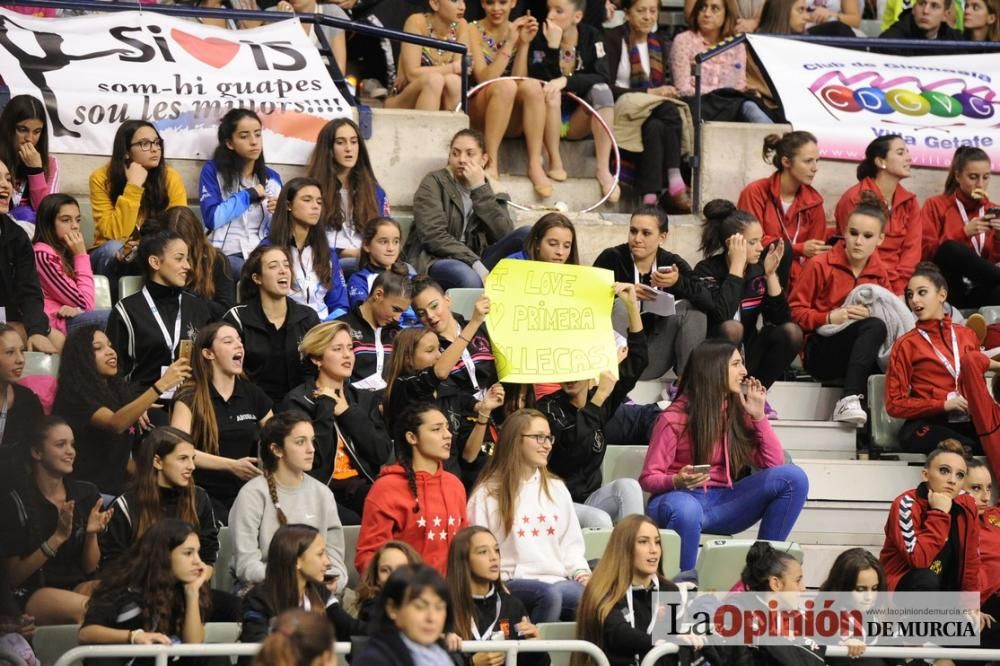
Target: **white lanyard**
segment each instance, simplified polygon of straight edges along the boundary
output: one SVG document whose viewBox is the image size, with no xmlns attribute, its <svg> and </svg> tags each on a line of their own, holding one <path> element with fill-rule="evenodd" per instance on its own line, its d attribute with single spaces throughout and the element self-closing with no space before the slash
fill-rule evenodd
<svg viewBox="0 0 1000 666">
<path fill-rule="evenodd" d="M 626 618 L 630 626 L 635 629 L 635 617 L 633 603 L 632 585 L 630 585 L 626 593 L 627 614 Z M 651 605 L 651 619 L 646 631 L 647 635 L 652 635 L 654 627 L 656 623 L 658 615 L 655 605 L 655 592 L 658 592 L 658 581 L 654 576 L 653 581 L 654 601 Z"/>
<path fill-rule="evenodd" d="M 916 330 L 930 345 L 932 349 L 949 373 L 954 378 L 956 391 L 958 388 L 958 380 L 961 369 L 959 352 L 956 333 L 953 325 L 951 328 L 952 348 L 954 359 L 954 366 L 941 351 L 936 348 L 927 333 L 920 329 Z"/>
<path fill-rule="evenodd" d="M 786 222 L 786 211 L 784 207 L 784 203 L 779 197 L 773 201 L 779 218 L 779 223 L 785 236 L 789 238 Z M 796 225 L 794 235 L 790 237 L 790 244 L 795 245 L 801 229 L 801 210 L 796 215 Z M 794 198 L 792 203 L 788 208 L 790 211 L 794 205 Z M 774 198 L 772 193 L 772 200 Z"/>
<path fill-rule="evenodd" d="M 377 327 L 374 331 L 374 341 L 376 356 L 376 376 L 380 377 L 383 375 L 385 356 L 384 346 L 381 337 L 382 327 Z"/>
<path fill-rule="evenodd" d="M 1 445 L 6 428 L 9 404 L 8 396 L 8 392 L 13 390 L 5 386 L 3 390 L 3 406 L 1 411 L 0 409 L 0 443 Z"/>
<path fill-rule="evenodd" d="M 500 618 L 501 610 L 501 601 L 499 592 L 495 590 L 496 598 L 496 614 L 494 619 L 488 627 L 481 634 L 478 630 L 474 615 L 471 620 L 470 628 L 475 640 L 491 640 L 493 630 Z"/>
<path fill-rule="evenodd" d="M 142 292 L 155 320 L 159 327 L 172 359 L 174 358 L 180 340 L 181 322 L 181 305 L 182 295 L 179 293 L 177 298 L 178 302 L 178 307 L 174 325 L 174 333 L 172 338 L 155 304 L 146 287 L 143 287 Z"/>
<path fill-rule="evenodd" d="M 634 266 L 635 284 L 640 284 L 640 274 L 637 264 L 633 263 Z M 651 267 L 650 275 L 656 272 L 658 267 L 654 256 L 654 260 Z"/>
<path fill-rule="evenodd" d="M 970 237 L 970 241 L 974 249 L 978 255 L 981 255 L 985 242 L 985 232 L 981 232 L 976 236 Z M 970 221 L 962 203 L 956 198 L 955 202 L 958 210 L 963 221 L 963 225 L 967 226 Z M 979 219 L 983 217 L 985 213 L 984 207 L 980 207 L 978 215 Z"/>
<path fill-rule="evenodd" d="M 481 399 L 480 392 L 480 387 L 476 375 L 476 367 L 467 346 L 462 352 L 462 362 L 465 367 L 471 383 L 478 398 Z M 458 337 L 461 337 L 462 329 L 460 325 L 456 323 Z"/>
</svg>

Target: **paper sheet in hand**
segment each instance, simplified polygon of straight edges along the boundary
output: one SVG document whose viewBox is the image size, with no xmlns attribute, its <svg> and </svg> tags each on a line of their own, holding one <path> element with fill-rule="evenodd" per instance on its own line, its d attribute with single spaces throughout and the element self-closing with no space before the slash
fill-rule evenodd
<svg viewBox="0 0 1000 666">
<path fill-rule="evenodd" d="M 671 316 L 676 313 L 675 300 L 674 295 L 659 290 L 646 287 L 647 292 L 655 292 L 656 298 L 650 301 L 641 301 L 641 313 L 650 313 L 661 316 Z"/>
</svg>

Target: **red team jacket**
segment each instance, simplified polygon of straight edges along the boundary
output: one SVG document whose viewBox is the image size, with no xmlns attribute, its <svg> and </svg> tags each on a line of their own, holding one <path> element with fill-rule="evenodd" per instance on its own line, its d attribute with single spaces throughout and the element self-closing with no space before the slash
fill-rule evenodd
<svg viewBox="0 0 1000 666">
<path fill-rule="evenodd" d="M 944 241 L 953 240 L 976 249 L 972 239 L 965 234 L 964 228 L 966 223 L 959 210 L 959 205 L 963 207 L 969 220 L 979 216 L 989 208 L 995 205 L 987 200 L 976 201 L 957 191 L 950 194 L 943 194 L 930 197 L 925 201 L 921 214 L 923 233 L 923 259 L 932 260 L 937 250 Z M 1000 261 L 1000 237 L 995 230 L 991 229 L 984 234 L 982 246 L 977 252 L 985 258 L 995 263 Z"/>
</svg>

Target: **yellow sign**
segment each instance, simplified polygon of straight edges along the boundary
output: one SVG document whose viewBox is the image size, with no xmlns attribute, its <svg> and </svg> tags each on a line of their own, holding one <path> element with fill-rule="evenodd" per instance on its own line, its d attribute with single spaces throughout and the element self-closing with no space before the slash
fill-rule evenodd
<svg viewBox="0 0 1000 666">
<path fill-rule="evenodd" d="M 613 274 L 610 270 L 532 261 L 504 259 L 491 271 L 485 283 L 486 294 L 491 298 L 491 308 L 487 320 L 499 377 L 503 381 L 518 383 L 559 382 L 595 378 L 603 371 L 612 370 L 617 375 L 616 345 L 611 322 L 611 313 L 614 296 Z"/>
</svg>

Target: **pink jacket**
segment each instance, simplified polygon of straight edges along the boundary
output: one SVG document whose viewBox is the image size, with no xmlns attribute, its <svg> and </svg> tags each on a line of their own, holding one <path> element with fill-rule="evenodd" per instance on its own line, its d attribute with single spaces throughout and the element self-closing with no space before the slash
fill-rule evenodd
<svg viewBox="0 0 1000 666">
<path fill-rule="evenodd" d="M 59 255 L 54 248 L 44 242 L 36 242 L 34 246 L 35 262 L 44 300 L 44 310 L 49 319 L 51 327 L 64 333 L 66 332 L 66 320 L 55 315 L 62 306 L 75 307 L 85 311 L 95 310 L 95 292 L 93 275 L 89 258 L 87 254 L 78 255 L 73 258 L 75 278 L 71 277 L 65 272 Z"/>
<path fill-rule="evenodd" d="M 638 480 L 643 490 L 655 495 L 674 490 L 673 477 L 685 465 L 693 464 L 693 444 L 687 432 L 686 399 L 682 396 L 677 399 L 660 415 L 654 428 L 641 473 Z M 759 443 L 752 452 L 752 462 L 760 468 L 775 467 L 784 464 L 784 454 L 782 446 L 769 421 L 765 418 L 755 422 L 748 418 L 748 422 L 757 435 Z M 711 466 L 709 486 L 731 487 L 733 483 L 729 471 L 728 439 L 724 438 L 720 446 L 716 446 L 710 461 Z"/>
</svg>

